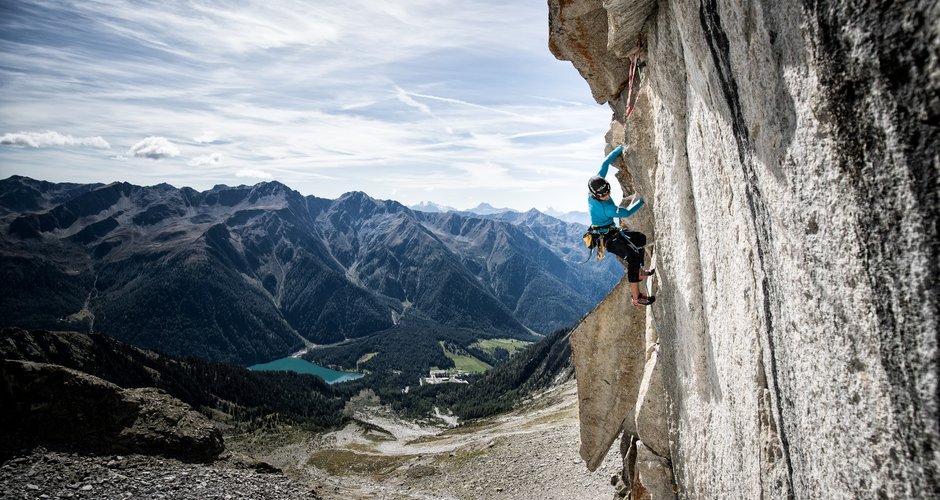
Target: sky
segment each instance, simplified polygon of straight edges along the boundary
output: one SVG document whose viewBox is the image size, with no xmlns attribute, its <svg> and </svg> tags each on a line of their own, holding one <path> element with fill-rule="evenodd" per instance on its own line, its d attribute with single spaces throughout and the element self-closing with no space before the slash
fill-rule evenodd
<svg viewBox="0 0 940 500">
<path fill-rule="evenodd" d="M 586 211 L 586 182 L 604 159 L 604 137 L 612 114 L 607 106 L 594 103 L 588 86 L 569 61 L 557 61 L 548 50 L 548 14 L 545 0 L 506 2 L 500 0 L 286 1 L 4 1 L 0 3 L 0 179 L 16 174 L 54 182 L 128 182 L 140 185 L 169 184 L 204 190 L 221 183 L 231 186 L 277 180 L 306 195 L 334 198 L 352 190 L 410 205 L 427 201 L 464 210 L 485 203 L 520 210 Z"/>
</svg>

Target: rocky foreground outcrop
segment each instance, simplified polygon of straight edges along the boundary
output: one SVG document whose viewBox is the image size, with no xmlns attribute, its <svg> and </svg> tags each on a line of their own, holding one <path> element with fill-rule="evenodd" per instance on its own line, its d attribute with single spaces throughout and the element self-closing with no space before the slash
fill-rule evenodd
<svg viewBox="0 0 940 500">
<path fill-rule="evenodd" d="M 627 144 L 618 178 L 626 193 L 638 192 L 649 205 L 628 222 L 649 235 L 656 266 L 656 304 L 645 312 L 631 308 L 621 285 L 576 328 L 571 341 L 579 386 L 582 456 L 592 470 L 621 432 L 624 467 L 620 495 L 699 498 L 821 498 L 854 497 L 924 498 L 940 496 L 940 414 L 938 410 L 938 290 L 940 190 L 940 6 L 934 2 L 771 1 L 709 0 L 692 1 L 550 0 L 550 48 L 558 58 L 570 60 L 587 81 L 594 99 L 613 108 L 608 145 Z M 635 52 L 639 60 L 636 111 L 628 117 L 629 65 Z"/>
<path fill-rule="evenodd" d="M 206 464 L 142 455 L 85 455 L 38 449 L 0 464 L 0 500 L 63 498 L 96 500 L 126 498 L 152 499 L 197 500 L 265 499 L 269 500 L 322 499 L 317 485 L 303 485 L 281 474 L 275 474 L 229 459 Z"/>
<path fill-rule="evenodd" d="M 21 447 L 40 445 L 99 453 L 136 453 L 180 458 L 189 460 L 206 461 L 215 459 L 224 449 L 221 431 L 204 417 L 182 402 L 155 388 L 125 389 L 99 378 L 57 365 L 4 359 L 0 364 L 0 424 L 4 430 L 3 447 L 9 452 Z"/>
</svg>

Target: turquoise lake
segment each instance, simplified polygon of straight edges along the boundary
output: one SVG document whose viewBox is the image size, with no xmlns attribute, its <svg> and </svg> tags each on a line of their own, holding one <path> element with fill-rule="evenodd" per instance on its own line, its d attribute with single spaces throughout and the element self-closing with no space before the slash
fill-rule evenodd
<svg viewBox="0 0 940 500">
<path fill-rule="evenodd" d="M 249 370 L 258 371 L 293 371 L 299 373 L 316 375 L 324 379 L 327 383 L 332 384 L 357 379 L 363 377 L 362 374 L 338 371 L 323 367 L 299 358 L 288 357 L 266 363 L 253 365 L 248 367 Z"/>
</svg>

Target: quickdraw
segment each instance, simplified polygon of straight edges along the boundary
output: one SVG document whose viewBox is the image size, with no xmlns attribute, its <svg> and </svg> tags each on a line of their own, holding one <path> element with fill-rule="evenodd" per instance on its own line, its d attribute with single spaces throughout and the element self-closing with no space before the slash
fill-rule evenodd
<svg viewBox="0 0 940 500">
<path fill-rule="evenodd" d="M 634 111 L 639 91 L 635 97 L 634 95 L 634 84 L 636 77 L 636 72 L 638 61 L 639 52 L 641 47 L 641 38 L 642 32 L 637 37 L 636 46 L 633 52 L 631 66 L 629 72 L 627 106 L 624 121 L 626 121 Z"/>
</svg>

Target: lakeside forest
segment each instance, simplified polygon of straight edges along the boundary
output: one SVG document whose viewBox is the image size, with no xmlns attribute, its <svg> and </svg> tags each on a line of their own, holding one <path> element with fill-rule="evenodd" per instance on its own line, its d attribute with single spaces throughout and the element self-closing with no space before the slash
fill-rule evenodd
<svg viewBox="0 0 940 500">
<path fill-rule="evenodd" d="M 257 372 L 235 365 L 192 358 L 181 359 L 158 353 L 139 349 L 104 335 L 69 332 L 30 331 L 7 327 L 0 332 L 0 353 L 5 358 L 56 364 L 84 372 L 126 388 L 157 387 L 197 409 L 211 418 L 222 419 L 248 430 L 275 422 L 301 426 L 312 431 L 321 431 L 341 427 L 351 418 L 343 411 L 349 400 L 364 391 L 371 391 L 398 413 L 413 418 L 424 418 L 433 414 L 435 407 L 444 412 L 450 411 L 462 420 L 482 418 L 509 410 L 533 391 L 545 388 L 570 374 L 569 329 L 560 329 L 502 361 L 490 358 L 498 365 L 484 373 L 468 375 L 469 384 L 417 385 L 421 373 L 386 369 L 375 371 L 357 380 L 330 385 L 317 376 L 290 372 Z M 405 356 L 408 350 L 402 348 L 400 356 Z"/>
</svg>

